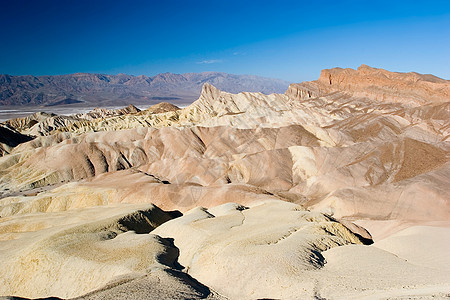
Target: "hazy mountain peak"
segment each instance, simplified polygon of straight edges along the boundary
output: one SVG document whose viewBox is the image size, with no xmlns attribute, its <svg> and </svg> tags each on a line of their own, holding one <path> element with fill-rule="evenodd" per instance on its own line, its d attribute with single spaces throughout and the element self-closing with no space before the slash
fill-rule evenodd
<svg viewBox="0 0 450 300">
<path fill-rule="evenodd" d="M 20 76 L 0 75 L 0 105 L 53 105 L 77 103 L 89 106 L 120 106 L 132 103 L 139 105 L 147 105 L 156 104 L 159 100 L 170 101 L 176 104 L 185 104 L 190 103 L 197 99 L 202 89 L 203 84 L 207 82 L 212 84 L 222 90 L 234 93 L 245 91 L 268 93 L 284 92 L 290 84 L 282 80 L 246 75 L 235 75 L 218 72 L 204 72 L 202 73 L 189 73 L 183 74 L 163 73 L 150 77 L 144 75 L 134 76 L 124 74 L 112 75 L 84 73 L 78 73 L 66 75 L 46 76 Z"/>
</svg>

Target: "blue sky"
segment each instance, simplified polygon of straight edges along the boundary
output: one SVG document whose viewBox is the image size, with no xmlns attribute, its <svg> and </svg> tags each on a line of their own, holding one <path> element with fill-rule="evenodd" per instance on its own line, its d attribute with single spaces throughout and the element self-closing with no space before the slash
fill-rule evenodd
<svg viewBox="0 0 450 300">
<path fill-rule="evenodd" d="M 430 73 L 450 80 L 450 1 L 375 1 L 286 1 L 247 1 L 224 0 L 194 1 L 72 0 L 35 0 L 0 0 L 0 73 L 16 75 L 49 75 L 88 72 L 115 74 L 119 73 L 153 75 L 164 72 L 182 73 L 208 71 L 219 71 L 237 74 L 252 74 L 283 79 L 293 82 L 317 79 L 322 68 L 343 67 L 355 68 L 362 64 L 388 69 L 392 71 Z"/>
</svg>

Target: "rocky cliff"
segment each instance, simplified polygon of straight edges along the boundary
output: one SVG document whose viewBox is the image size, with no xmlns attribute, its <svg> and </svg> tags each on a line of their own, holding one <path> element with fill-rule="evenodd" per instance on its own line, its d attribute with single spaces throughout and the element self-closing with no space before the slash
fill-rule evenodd
<svg viewBox="0 0 450 300">
<path fill-rule="evenodd" d="M 291 84 L 286 94 L 291 98 L 302 99 L 306 99 L 318 97 L 333 93 L 341 93 L 354 98 L 366 99 L 379 102 L 399 102 L 406 105 L 415 106 L 432 103 L 442 103 L 450 101 L 450 81 L 439 78 L 429 74 L 424 75 L 413 72 L 407 73 L 390 72 L 386 70 L 374 68 L 362 64 L 357 70 L 336 68 L 322 70 L 320 77 L 317 81 L 307 82 L 296 84 Z"/>
</svg>

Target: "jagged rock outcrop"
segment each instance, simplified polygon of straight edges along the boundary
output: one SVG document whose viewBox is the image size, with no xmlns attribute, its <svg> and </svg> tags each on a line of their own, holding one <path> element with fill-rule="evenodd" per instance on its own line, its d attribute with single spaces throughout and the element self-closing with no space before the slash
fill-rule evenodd
<svg viewBox="0 0 450 300">
<path fill-rule="evenodd" d="M 81 120 L 77 117 L 61 116 L 51 113 L 39 112 L 26 117 L 11 119 L 4 122 L 3 124 L 12 128 L 23 134 L 36 137 L 37 136 L 49 135 L 56 130 L 60 128 L 66 128 L 71 126 L 71 124 L 77 123 Z"/>
<path fill-rule="evenodd" d="M 131 104 L 127 106 L 127 107 L 119 109 L 106 109 L 97 107 L 93 110 L 89 112 L 85 113 L 82 113 L 73 115 L 73 117 L 77 118 L 90 120 L 102 118 L 106 118 L 123 115 L 129 114 L 133 114 L 137 113 L 141 111 L 140 109 Z"/>
<path fill-rule="evenodd" d="M 413 72 L 409 73 L 403 73 L 391 72 L 381 69 L 372 68 L 366 65 L 361 65 L 357 70 L 336 68 L 322 70 L 320 77 L 317 81 L 307 82 L 296 84 L 291 84 L 286 94 L 291 98 L 300 100 L 320 97 L 332 93 L 338 92 L 356 98 L 368 99 L 372 101 L 383 102 L 397 102 L 411 106 L 415 106 L 432 103 L 441 103 L 450 101 L 450 81 L 439 78 L 429 74 L 424 75 Z"/>
<path fill-rule="evenodd" d="M 175 111 L 179 110 L 180 108 L 170 103 L 165 102 L 161 102 L 161 103 L 156 104 L 146 109 L 141 113 L 146 114 L 157 114 Z"/>
<path fill-rule="evenodd" d="M 49 118 L 54 117 L 57 115 L 55 114 L 50 114 L 43 112 L 37 112 L 26 117 L 10 119 L 2 123 L 20 132 L 24 132 L 30 129 L 35 125 L 38 123 L 43 122 Z"/>
</svg>

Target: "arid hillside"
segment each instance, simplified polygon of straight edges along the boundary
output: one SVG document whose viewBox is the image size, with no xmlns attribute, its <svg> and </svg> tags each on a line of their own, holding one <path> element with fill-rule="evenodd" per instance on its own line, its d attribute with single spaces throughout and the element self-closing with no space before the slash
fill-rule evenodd
<svg viewBox="0 0 450 300">
<path fill-rule="evenodd" d="M 77 298 L 82 299 L 169 299 L 174 298 L 197 299 L 369 299 L 412 297 L 445 298 L 450 290 L 448 244 L 450 237 L 450 81 L 427 75 L 391 72 L 362 65 L 357 70 L 336 68 L 323 71 L 317 81 L 291 84 L 284 94 L 267 94 L 253 92 L 227 93 L 206 82 L 198 99 L 185 108 L 163 103 L 142 111 L 131 105 L 119 110 L 96 109 L 92 112 L 69 116 L 40 113 L 2 123 L 0 149 L 0 265 L 0 296 Z"/>
</svg>

